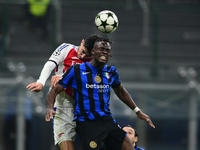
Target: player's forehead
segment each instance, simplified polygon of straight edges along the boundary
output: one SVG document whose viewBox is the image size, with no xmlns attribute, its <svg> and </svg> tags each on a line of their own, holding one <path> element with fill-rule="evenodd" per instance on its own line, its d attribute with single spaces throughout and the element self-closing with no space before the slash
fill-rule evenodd
<svg viewBox="0 0 200 150">
<path fill-rule="evenodd" d="M 130 127 L 124 127 L 123 130 L 127 131 L 126 132 L 130 131 L 128 132 L 133 132 L 134 134 L 134 129 Z"/>
<path fill-rule="evenodd" d="M 109 42 L 105 41 L 99 41 L 95 43 L 97 47 L 102 48 L 111 49 L 111 46 Z"/>
</svg>

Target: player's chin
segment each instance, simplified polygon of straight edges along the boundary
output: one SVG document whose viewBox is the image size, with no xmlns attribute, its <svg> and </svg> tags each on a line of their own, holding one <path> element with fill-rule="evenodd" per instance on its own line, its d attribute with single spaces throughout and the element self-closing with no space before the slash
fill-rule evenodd
<svg viewBox="0 0 200 150">
<path fill-rule="evenodd" d="M 107 60 L 99 60 L 99 64 L 100 63 L 104 65 L 109 61 Z"/>
<path fill-rule="evenodd" d="M 89 59 L 88 57 L 84 55 L 80 55 L 79 58 L 82 62 L 83 61 Z"/>
</svg>

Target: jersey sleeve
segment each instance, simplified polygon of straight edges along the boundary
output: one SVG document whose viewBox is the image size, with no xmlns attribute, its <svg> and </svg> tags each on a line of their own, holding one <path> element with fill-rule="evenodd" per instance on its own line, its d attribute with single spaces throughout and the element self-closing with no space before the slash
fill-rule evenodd
<svg viewBox="0 0 200 150">
<path fill-rule="evenodd" d="M 57 48 L 56 49 L 52 54 L 49 59 L 49 60 L 54 62 L 55 64 L 56 62 L 56 66 L 57 65 L 61 63 L 65 61 L 64 60 L 67 56 L 71 49 L 73 45 L 65 43 L 62 44 Z"/>
<path fill-rule="evenodd" d="M 51 62 L 52 61 L 47 61 L 44 66 L 40 74 L 40 76 L 38 80 L 35 82 L 38 82 L 42 84 L 44 86 L 46 82 L 46 81 L 49 77 L 51 73 L 56 66 L 55 63 Z"/>
<path fill-rule="evenodd" d="M 113 81 L 112 88 L 117 88 L 121 83 L 119 76 L 119 74 L 115 67 L 113 67 Z"/>
<path fill-rule="evenodd" d="M 73 80 L 74 76 L 74 67 L 72 64 L 72 67 L 71 65 L 63 75 L 62 78 L 58 83 L 59 84 L 65 88 L 67 87 L 71 87 L 72 85 Z"/>
</svg>

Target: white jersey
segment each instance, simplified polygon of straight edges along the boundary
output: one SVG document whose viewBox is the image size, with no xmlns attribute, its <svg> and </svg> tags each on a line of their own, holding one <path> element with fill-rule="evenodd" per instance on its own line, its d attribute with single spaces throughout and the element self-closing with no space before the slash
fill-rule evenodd
<svg viewBox="0 0 200 150">
<path fill-rule="evenodd" d="M 66 88 L 65 91 L 63 91 L 57 95 L 56 100 L 54 106 L 56 110 L 56 112 L 55 117 L 53 122 L 54 124 L 54 134 L 55 144 L 59 144 L 63 141 L 74 141 L 75 137 L 75 123 L 73 120 L 74 115 L 73 112 L 74 108 L 73 105 L 73 101 L 72 92 L 70 88 Z M 52 71 L 55 69 L 55 74 L 58 75 L 63 75 L 63 74 L 71 65 L 84 62 L 77 58 L 77 54 L 78 46 L 73 45 L 71 44 L 63 43 L 53 52 L 49 59 L 45 64 L 43 68 L 39 78 L 37 81 L 38 82 L 42 83 L 44 87 L 46 81 L 49 77 Z"/>
<path fill-rule="evenodd" d="M 71 44 L 63 43 L 53 52 L 49 59 L 45 64 L 41 72 L 39 79 L 36 81 L 42 83 L 43 85 L 44 86 L 52 71 L 55 69 L 55 74 L 58 75 L 62 75 L 66 70 L 68 68 L 72 65 L 78 62 L 76 61 L 79 60 L 78 63 L 82 63 L 82 61 L 81 61 L 77 58 L 77 54 L 78 46 L 73 45 Z"/>
<path fill-rule="evenodd" d="M 71 65 L 81 62 L 77 57 L 77 53 L 78 47 L 74 45 L 70 44 L 63 43 L 63 44 L 58 47 L 53 53 L 50 57 L 49 60 L 50 61 L 54 62 L 56 64 L 56 68 L 55 73 L 57 75 L 62 75 Z"/>
<path fill-rule="evenodd" d="M 79 58 L 78 60 L 77 54 L 78 46 L 72 45 L 73 44 L 63 43 L 53 52 L 49 59 L 44 66 L 41 73 L 39 79 L 36 81 L 42 83 L 44 87 L 46 81 L 49 77 L 52 71 L 55 69 L 55 74 L 58 75 L 63 75 L 63 74 L 71 65 L 79 63 L 79 64 L 85 62 L 89 60 L 83 61 L 82 62 Z M 70 88 L 66 88 L 65 91 L 65 92 L 71 96 L 72 96 L 72 92 Z"/>
</svg>

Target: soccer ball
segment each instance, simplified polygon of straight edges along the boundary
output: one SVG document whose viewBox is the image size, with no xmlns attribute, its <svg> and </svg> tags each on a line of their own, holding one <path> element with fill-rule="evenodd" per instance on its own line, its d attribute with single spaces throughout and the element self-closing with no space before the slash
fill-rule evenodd
<svg viewBox="0 0 200 150">
<path fill-rule="evenodd" d="M 119 23 L 118 20 L 117 16 L 113 12 L 108 10 L 104 10 L 104 11 L 99 12 L 96 17 L 95 20 L 95 25 L 100 32 L 105 33 L 110 33 L 114 32 L 117 28 Z"/>
</svg>

